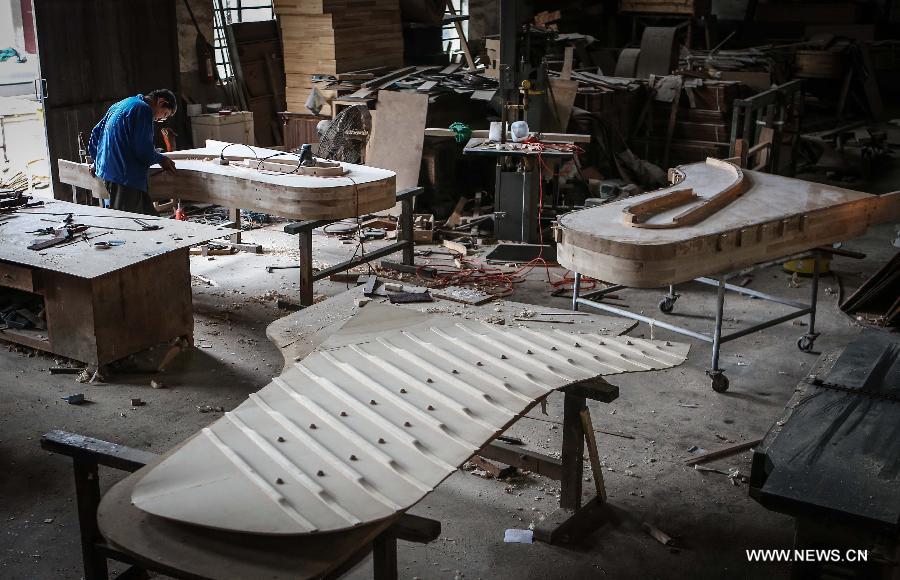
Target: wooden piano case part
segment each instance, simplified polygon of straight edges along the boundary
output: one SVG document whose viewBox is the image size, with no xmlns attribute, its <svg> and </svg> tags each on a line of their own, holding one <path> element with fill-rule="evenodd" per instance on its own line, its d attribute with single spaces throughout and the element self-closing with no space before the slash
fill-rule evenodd
<svg viewBox="0 0 900 580">
<path fill-rule="evenodd" d="M 207 140 L 205 148 L 179 151 L 171 155 L 176 161 L 177 174 L 172 175 L 153 165 L 150 170 L 150 194 L 153 199 L 182 199 L 253 210 L 287 218 L 304 220 L 341 219 L 384 210 L 396 204 L 396 174 L 387 170 L 352 164 L 342 164 L 344 175 L 301 175 L 256 168 L 239 163 L 221 165 L 208 159 L 219 158 L 228 143 Z M 60 159 L 58 163 L 61 182 L 91 190 L 96 198 L 108 198 L 104 183 L 90 175 L 88 165 Z M 236 160 L 269 158 L 264 163 L 295 159 L 284 152 L 236 144 L 225 151 L 225 158 L 232 157 Z"/>
<path fill-rule="evenodd" d="M 623 211 L 623 222 L 634 227 L 659 229 L 681 227 L 698 223 L 724 207 L 745 192 L 749 187 L 749 181 L 738 167 L 724 161 L 708 158 L 705 163 L 715 165 L 723 170 L 734 174 L 734 180 L 722 190 L 703 197 L 691 187 L 684 188 L 685 174 L 677 169 L 673 170 L 675 185 L 677 187 L 653 198 L 627 207 Z M 668 222 L 649 222 L 650 219 L 659 214 L 684 205 L 692 201 L 700 202 L 676 215 Z M 696 187 L 702 187 L 704 183 L 697 183 Z"/>
<path fill-rule="evenodd" d="M 179 521 L 217 529 L 259 534 L 286 535 L 336 531 L 387 518 L 414 505 L 471 456 L 554 389 L 601 375 L 669 368 L 685 361 L 689 345 L 555 329 L 499 326 L 456 317 L 430 315 L 398 307 L 370 304 L 302 361 L 288 366 L 282 375 L 169 455 L 138 482 L 131 497 L 134 504 L 146 512 Z"/>
<path fill-rule="evenodd" d="M 684 282 L 702 276 L 725 272 L 862 235 L 871 224 L 900 220 L 900 192 L 880 196 L 774 175 L 744 170 L 742 181 L 747 188 L 731 201 L 695 224 L 676 227 L 653 227 L 653 224 L 667 224 L 680 213 L 678 207 L 663 209 L 645 218 L 641 228 L 623 220 L 624 212 L 635 206 L 635 199 L 628 199 L 566 214 L 560 218 L 555 234 L 560 265 L 594 278 L 631 287 L 652 288 Z M 675 191 L 690 189 L 701 198 L 713 197 L 735 185 L 735 173 L 729 164 L 708 161 L 679 167 L 676 173 L 685 175 L 678 184 L 663 190 L 663 196 Z M 651 201 L 660 195 L 658 191 L 645 194 Z"/>
</svg>

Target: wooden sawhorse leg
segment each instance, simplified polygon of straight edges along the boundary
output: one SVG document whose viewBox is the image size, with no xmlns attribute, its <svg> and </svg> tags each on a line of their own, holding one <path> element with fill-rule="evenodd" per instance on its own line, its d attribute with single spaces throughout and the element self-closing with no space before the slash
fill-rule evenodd
<svg viewBox="0 0 900 580">
<path fill-rule="evenodd" d="M 106 544 L 100 533 L 97 522 L 97 512 L 100 503 L 99 470 L 100 465 L 130 472 L 136 471 L 158 456 L 155 454 L 67 432 L 55 430 L 47 433 L 41 438 L 41 447 L 52 452 L 69 456 L 73 459 L 76 495 L 76 502 L 81 540 L 85 580 L 108 580 L 107 557 L 115 553 Z M 118 578 L 146 578 L 146 571 L 139 566 L 131 566 Z"/>
<path fill-rule="evenodd" d="M 374 541 L 373 546 L 373 556 L 374 580 L 394 580 L 398 579 L 397 560 L 397 539 L 416 543 L 427 544 L 439 537 L 441 529 L 440 522 L 430 519 L 405 513 L 400 519 Z"/>
<path fill-rule="evenodd" d="M 240 208 L 229 208 L 229 218 L 237 232 L 229 236 L 229 240 L 234 243 L 239 244 L 242 242 L 242 233 L 241 212 Z"/>
<path fill-rule="evenodd" d="M 587 399 L 608 403 L 618 398 L 619 389 L 600 378 L 580 382 L 561 389 L 564 394 L 563 435 L 561 459 L 557 459 L 511 445 L 495 442 L 488 444 L 478 454 L 561 482 L 560 509 L 552 514 L 534 530 L 534 539 L 552 544 L 565 543 L 585 536 L 598 526 L 607 512 L 605 487 L 590 414 L 586 403 Z M 582 504 L 583 456 L 586 442 L 588 448 L 596 494 L 589 502 Z"/>
</svg>

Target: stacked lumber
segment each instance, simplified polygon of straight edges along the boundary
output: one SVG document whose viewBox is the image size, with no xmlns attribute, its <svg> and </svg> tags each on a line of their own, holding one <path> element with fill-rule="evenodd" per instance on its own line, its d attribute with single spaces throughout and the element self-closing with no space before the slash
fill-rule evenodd
<svg viewBox="0 0 900 580">
<path fill-rule="evenodd" d="M 647 133 L 636 140 L 634 151 L 646 159 L 669 166 L 700 161 L 708 157 L 725 158 L 729 151 L 733 101 L 745 94 L 747 89 L 738 82 L 684 78 L 680 97 L 674 102 L 655 99 L 651 101 Z M 669 151 L 668 163 L 664 163 L 667 147 Z"/>
<path fill-rule="evenodd" d="M 298 112 L 306 111 L 305 103 L 312 89 L 311 74 L 334 74 L 363 69 L 403 65 L 403 43 L 399 0 L 274 0 L 274 8 L 281 26 L 286 78 L 286 98 L 288 110 Z M 330 115 L 330 100 L 335 94 L 327 90 L 324 95 L 329 104 L 322 108 L 321 114 Z"/>
<path fill-rule="evenodd" d="M 647 98 L 647 81 L 639 79 L 606 76 L 582 71 L 572 73 L 572 78 L 579 83 L 575 104 L 580 108 L 593 114 L 604 122 L 605 126 L 627 137 L 632 133 L 634 124 Z"/>
<path fill-rule="evenodd" d="M 707 0 L 620 0 L 619 5 L 619 11 L 623 13 L 664 14 L 670 15 L 681 14 L 700 16 L 710 14 L 711 2 Z"/>
</svg>

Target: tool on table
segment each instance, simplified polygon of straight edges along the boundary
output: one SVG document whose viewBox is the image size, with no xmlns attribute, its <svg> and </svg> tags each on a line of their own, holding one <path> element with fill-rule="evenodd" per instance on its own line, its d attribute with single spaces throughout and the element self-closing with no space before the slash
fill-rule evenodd
<svg viewBox="0 0 900 580">
<path fill-rule="evenodd" d="M 116 246 L 124 245 L 122 244 L 126 243 L 122 240 L 110 240 L 108 241 L 100 241 L 94 243 L 94 248 L 98 250 L 106 250 Z"/>
<path fill-rule="evenodd" d="M 85 232 L 89 226 L 82 224 L 75 224 L 72 214 L 68 214 L 57 226 L 40 229 L 29 233 L 34 233 L 40 235 L 50 235 L 55 236 L 47 240 L 38 240 L 29 245 L 28 249 L 39 251 L 51 247 L 71 241 L 79 234 Z"/>
<path fill-rule="evenodd" d="M 135 218 L 133 221 L 142 228 L 140 231 L 150 231 L 159 230 L 163 227 L 159 225 L 153 225 L 148 223 L 141 219 Z"/>
</svg>

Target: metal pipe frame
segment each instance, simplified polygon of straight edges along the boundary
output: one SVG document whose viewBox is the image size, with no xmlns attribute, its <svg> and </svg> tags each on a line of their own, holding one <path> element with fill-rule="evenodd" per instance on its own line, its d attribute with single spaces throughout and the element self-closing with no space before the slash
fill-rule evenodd
<svg viewBox="0 0 900 580">
<path fill-rule="evenodd" d="M 572 310 L 577 311 L 580 304 L 638 321 L 712 344 L 711 363 L 710 373 L 721 373 L 719 366 L 719 355 L 722 344 L 802 316 L 809 315 L 809 332 L 803 336 L 808 340 L 813 341 L 818 335 L 815 331 L 815 320 L 817 301 L 819 271 L 819 252 L 813 251 L 800 255 L 810 257 L 814 260 L 810 303 L 806 304 L 782 298 L 758 291 L 726 283 L 725 280 L 731 278 L 733 274 L 720 275 L 716 279 L 705 277 L 698 277 L 693 281 L 717 287 L 716 307 L 714 331 L 711 335 L 695 331 L 648 316 L 592 300 L 592 297 L 602 297 L 610 293 L 628 288 L 622 285 L 615 285 L 580 296 L 581 274 L 576 272 L 574 276 Z M 722 325 L 726 290 L 740 294 L 784 305 L 794 309 L 794 311 L 727 334 L 722 334 Z M 797 258 L 795 255 L 776 261 L 762 263 L 739 271 L 745 273 Z M 670 284 L 668 297 L 678 297 Z"/>
<path fill-rule="evenodd" d="M 398 224 L 398 241 L 391 244 L 352 258 L 315 273 L 312 266 L 313 244 L 313 230 L 341 220 L 317 220 L 289 223 L 284 226 L 284 232 L 294 235 L 298 235 L 300 255 L 299 263 L 295 266 L 267 266 L 267 272 L 286 269 L 300 269 L 300 304 L 305 307 L 314 304 L 313 284 L 317 281 L 327 278 L 334 274 L 349 270 L 357 266 L 402 250 L 402 263 L 410 266 L 414 265 L 414 229 L 413 200 L 425 190 L 421 187 L 404 189 L 396 194 L 396 199 L 401 205 L 401 214 Z"/>
</svg>

